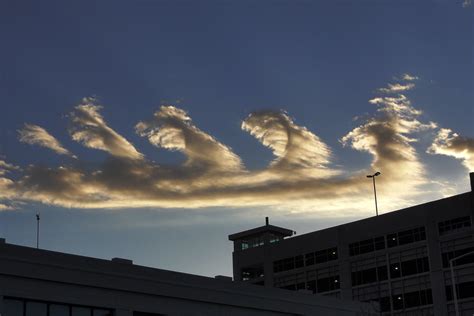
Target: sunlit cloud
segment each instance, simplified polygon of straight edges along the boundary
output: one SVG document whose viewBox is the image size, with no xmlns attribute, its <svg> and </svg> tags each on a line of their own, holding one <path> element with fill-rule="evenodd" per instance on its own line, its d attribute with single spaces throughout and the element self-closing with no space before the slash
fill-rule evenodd
<svg viewBox="0 0 474 316">
<path fill-rule="evenodd" d="M 464 137 L 455 133 L 450 129 L 444 128 L 440 129 L 432 145 L 428 149 L 428 153 L 435 154 L 450 156 L 463 161 L 463 163 L 469 171 L 474 171 L 474 138 Z"/>
<path fill-rule="evenodd" d="M 349 173 L 344 166 L 334 167 L 334 152 L 321 137 L 306 127 L 298 125 L 285 111 L 255 111 L 248 115 L 241 124 L 242 130 L 255 137 L 265 147 L 272 151 L 274 158 L 267 166 L 259 170 L 248 170 L 240 158 L 230 148 L 196 126 L 187 112 L 174 106 L 162 106 L 150 119 L 137 122 L 135 131 L 156 147 L 182 153 L 185 157 L 184 163 L 175 165 L 161 164 L 147 159 L 127 140 L 109 127 L 99 112 L 101 107 L 92 99 L 86 99 L 70 114 L 73 126 L 70 131 L 73 138 L 88 148 L 103 150 L 110 154 L 103 162 L 86 168 L 80 161 L 55 167 L 32 164 L 20 171 L 20 176 L 15 181 L 6 176 L 15 167 L 0 160 L 0 185 L 3 189 L 0 198 L 0 204 L 8 206 L 7 201 L 35 201 L 64 207 L 87 208 L 133 208 L 144 207 L 179 208 L 261 206 L 271 206 L 312 213 L 347 215 L 372 207 L 372 189 L 365 176 L 375 170 L 383 173 L 378 179 L 386 210 L 401 207 L 423 194 L 423 186 L 431 182 L 426 177 L 426 166 L 421 160 L 415 145 L 421 134 L 437 128 L 435 123 L 422 121 L 423 113 L 412 105 L 408 97 L 398 91 L 395 95 L 374 97 L 368 101 L 374 108 L 373 114 L 364 118 L 358 125 L 341 138 L 342 145 L 370 155 L 370 163 L 363 169 Z M 449 132 L 437 137 L 431 149 L 435 153 L 446 154 L 472 162 L 472 153 L 469 140 Z M 443 193 L 451 189 L 443 183 Z M 404 80 L 417 80 L 412 75 Z"/>
<path fill-rule="evenodd" d="M 83 144 L 85 146 L 90 148 L 102 150 L 107 152 L 114 156 L 122 157 L 132 159 L 142 159 L 143 155 L 137 151 L 133 145 L 107 125 L 101 114 L 99 112 L 102 107 L 96 104 L 96 100 L 92 98 L 84 98 L 82 103 L 75 107 L 74 111 L 70 114 L 73 125 L 70 131 L 72 139 Z"/>
<path fill-rule="evenodd" d="M 62 155 L 66 155 L 74 157 L 67 149 L 63 147 L 61 143 L 53 136 L 43 128 L 37 125 L 29 124 L 25 124 L 23 128 L 18 131 L 19 135 L 19 140 L 24 143 L 32 145 L 36 145 L 47 148 L 52 150 L 58 154 Z"/>
<path fill-rule="evenodd" d="M 406 73 L 402 75 L 401 79 L 407 81 L 412 81 L 420 79 L 418 78 L 420 77 L 416 76 L 410 74 Z"/>
<path fill-rule="evenodd" d="M 217 170 L 236 171 L 242 169 L 242 163 L 240 158 L 232 152 L 231 148 L 219 142 L 213 137 L 196 127 L 186 112 L 173 106 L 161 106 L 160 110 L 155 113 L 152 120 L 139 122 L 136 126 L 137 133 L 143 137 L 147 137 L 151 144 L 158 147 L 182 152 L 187 158 L 184 166 L 194 168 L 201 168 L 211 170 Z"/>
<path fill-rule="evenodd" d="M 403 84 L 397 83 L 393 84 L 389 83 L 387 87 L 381 88 L 379 90 L 380 92 L 387 93 L 395 93 L 402 92 L 413 89 L 415 86 L 415 84 L 411 83 Z"/>
<path fill-rule="evenodd" d="M 349 145 L 356 150 L 368 152 L 373 156 L 372 169 L 383 172 L 384 177 L 379 181 L 383 181 L 385 190 L 397 194 L 404 188 L 411 188 L 411 193 L 416 194 L 416 187 L 426 183 L 425 169 L 413 144 L 418 140 L 410 135 L 418 132 L 435 128 L 437 124 L 431 123 L 422 123 L 418 119 L 422 112 L 414 108 L 406 96 L 400 94 L 396 97 L 378 97 L 368 101 L 378 106 L 378 114 L 350 132 L 341 139 L 343 145 Z"/>
<path fill-rule="evenodd" d="M 248 132 L 255 137 L 265 146 L 271 149 L 276 158 L 271 164 L 271 166 L 282 168 L 292 168 L 296 167 L 322 169 L 326 169 L 326 165 L 330 163 L 331 152 L 328 146 L 317 136 L 304 127 L 296 125 L 290 117 L 286 113 L 282 112 L 261 111 L 250 114 L 242 123 L 242 129 Z"/>
</svg>

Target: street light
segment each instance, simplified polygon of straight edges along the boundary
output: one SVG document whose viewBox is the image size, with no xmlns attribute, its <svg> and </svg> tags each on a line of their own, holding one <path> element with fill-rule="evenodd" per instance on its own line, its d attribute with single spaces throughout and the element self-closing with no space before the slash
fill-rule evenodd
<svg viewBox="0 0 474 316">
<path fill-rule="evenodd" d="M 449 261 L 451 276 L 452 287 L 454 303 L 455 307 L 455 315 L 457 316 L 461 315 L 459 313 L 459 310 L 457 298 L 457 293 L 455 283 L 455 279 L 453 266 L 453 262 L 466 256 L 474 254 L 474 251 L 471 251 L 464 254 L 454 258 L 450 259 Z"/>
<path fill-rule="evenodd" d="M 378 216 L 378 212 L 377 199 L 376 190 L 375 177 L 381 175 L 381 173 L 377 171 L 372 175 L 367 175 L 367 178 L 372 178 L 373 182 L 374 191 L 375 203 L 376 212 L 376 216 Z"/>
</svg>

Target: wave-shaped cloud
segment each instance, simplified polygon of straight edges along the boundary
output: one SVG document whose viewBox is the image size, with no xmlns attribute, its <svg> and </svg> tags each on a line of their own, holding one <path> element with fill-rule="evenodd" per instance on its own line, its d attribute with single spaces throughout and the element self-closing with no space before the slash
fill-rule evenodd
<svg viewBox="0 0 474 316">
<path fill-rule="evenodd" d="M 270 166 L 276 169 L 284 169 L 288 170 L 301 169 L 312 169 L 320 174 L 327 169 L 327 165 L 330 163 L 331 151 L 327 145 L 317 136 L 304 127 L 296 125 L 290 117 L 285 112 L 263 111 L 252 113 L 242 122 L 242 129 L 248 132 L 255 137 L 265 146 L 271 149 L 276 158 L 272 162 Z"/>
<path fill-rule="evenodd" d="M 108 152 L 114 156 L 132 159 L 142 159 L 143 155 L 137 151 L 133 145 L 107 125 L 101 114 L 99 112 L 102 107 L 96 104 L 96 100 L 92 98 L 84 98 L 82 103 L 75 107 L 74 111 L 70 114 L 73 125 L 70 131 L 72 139 L 83 144 L 85 146 L 90 148 L 102 150 Z"/>
<path fill-rule="evenodd" d="M 127 140 L 109 127 L 99 112 L 100 108 L 93 99 L 86 98 L 71 114 L 73 126 L 70 131 L 72 138 L 87 147 L 109 152 L 108 158 L 95 168 L 85 167 L 79 162 L 54 168 L 32 164 L 23 170 L 17 170 L 21 175 L 16 181 L 6 177 L 13 167 L 0 159 L 0 201 L 34 201 L 66 207 L 91 208 L 175 207 L 186 208 L 217 206 L 280 205 L 296 200 L 300 207 L 305 200 L 324 204 L 324 209 L 342 209 L 366 206 L 367 199 L 371 197 L 371 185 L 360 185 L 369 170 L 382 172 L 380 192 L 384 195 L 384 205 L 400 206 L 400 202 L 421 193 L 420 186 L 429 182 L 425 174 L 425 167 L 416 150 L 417 134 L 437 128 L 435 123 L 421 121 L 422 112 L 414 107 L 407 96 L 397 92 L 390 96 L 384 95 L 368 101 L 378 108 L 374 114 L 341 138 L 341 143 L 357 151 L 365 152 L 371 155 L 370 165 L 364 170 L 348 172 L 342 167 L 334 168 L 333 150 L 319 137 L 306 127 L 297 125 L 284 111 L 261 111 L 253 112 L 243 120 L 241 128 L 252 135 L 273 152 L 275 159 L 263 170 L 247 170 L 239 157 L 227 146 L 195 126 L 187 112 L 174 106 L 162 106 L 150 119 L 139 122 L 135 127 L 137 133 L 146 138 L 154 146 L 183 153 L 187 160 L 181 165 L 160 165 L 147 159 Z M 432 153 L 456 153 L 459 157 L 461 151 L 467 157 L 461 147 L 471 143 L 456 135 L 439 137 L 433 146 Z M 407 74 L 405 81 L 413 81 L 417 77 Z"/>
<path fill-rule="evenodd" d="M 29 124 L 25 124 L 23 128 L 18 131 L 20 141 L 32 145 L 38 145 L 52 150 L 57 153 L 61 155 L 66 155 L 74 157 L 60 142 L 53 136 L 47 131 L 43 128 L 37 125 Z"/>
<path fill-rule="evenodd" d="M 209 170 L 216 170 L 237 171 L 242 169 L 242 163 L 239 157 L 228 147 L 219 142 L 213 137 L 193 125 L 191 119 L 185 111 L 172 106 L 161 106 L 160 110 L 155 113 L 153 120 L 139 122 L 136 126 L 137 133 L 143 137 L 147 137 L 151 144 L 155 146 L 171 150 L 176 150 L 182 152 L 187 158 L 184 166 L 194 168 L 203 168 Z"/>
<path fill-rule="evenodd" d="M 449 156 L 462 160 L 466 168 L 471 171 L 474 171 L 474 138 L 464 137 L 455 133 L 450 129 L 444 128 L 440 129 L 432 145 L 429 147 L 427 152 L 433 154 L 437 154 Z"/>
</svg>

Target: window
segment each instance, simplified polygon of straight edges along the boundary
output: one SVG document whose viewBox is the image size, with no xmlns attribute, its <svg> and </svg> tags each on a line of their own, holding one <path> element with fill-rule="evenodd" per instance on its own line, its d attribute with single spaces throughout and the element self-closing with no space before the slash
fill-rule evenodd
<svg viewBox="0 0 474 316">
<path fill-rule="evenodd" d="M 443 253 L 442 252 L 442 257 L 443 265 L 444 269 L 449 267 L 449 260 L 463 255 L 464 254 L 474 251 L 474 247 L 470 247 L 462 249 Z M 474 263 L 474 254 L 470 255 L 468 255 L 462 258 L 453 261 L 453 266 L 462 265 L 472 263 Z"/>
<path fill-rule="evenodd" d="M 306 266 L 323 263 L 326 262 L 333 260 L 337 260 L 338 258 L 337 247 L 332 247 L 334 248 L 330 248 L 306 254 L 305 257 Z"/>
<path fill-rule="evenodd" d="M 5 307 L 5 316 L 72 316 L 112 316 L 113 314 L 112 310 L 108 309 L 73 305 L 67 304 L 61 304 L 50 302 L 29 300 L 25 299 L 5 297 L 4 299 Z"/>
<path fill-rule="evenodd" d="M 398 278 L 403 276 L 407 276 L 420 273 L 427 272 L 429 271 L 429 264 L 428 257 L 420 258 L 401 262 L 401 263 L 397 262 L 390 265 L 390 278 Z"/>
<path fill-rule="evenodd" d="M 50 304 L 49 309 L 49 316 L 69 316 L 69 310 L 70 310 L 69 306 L 66 305 Z"/>
<path fill-rule="evenodd" d="M 457 298 L 460 299 L 474 297 L 474 281 L 469 282 L 457 283 L 456 286 Z M 453 300 L 453 292 L 451 284 L 450 286 L 445 286 L 447 300 L 449 301 Z"/>
<path fill-rule="evenodd" d="M 264 276 L 264 270 L 263 265 L 256 265 L 258 266 L 254 266 L 242 268 L 241 272 L 242 280 L 245 281 L 246 281 L 262 277 Z"/>
<path fill-rule="evenodd" d="M 9 299 L 5 299 L 4 302 L 5 306 L 5 310 L 6 316 L 23 316 L 24 314 L 24 302 L 19 300 Z"/>
<path fill-rule="evenodd" d="M 424 290 L 395 295 L 392 297 L 393 303 L 393 309 L 396 310 L 413 307 L 431 304 L 433 303 L 431 289 Z"/>
<path fill-rule="evenodd" d="M 317 289 L 317 293 L 320 293 L 335 290 L 340 288 L 339 276 L 338 275 L 336 276 L 332 276 L 320 279 L 319 278 L 316 282 Z"/>
<path fill-rule="evenodd" d="M 402 231 L 397 233 L 389 234 L 387 236 L 387 247 L 390 248 L 424 240 L 426 240 L 426 236 L 425 227 L 418 227 L 413 229 Z"/>
<path fill-rule="evenodd" d="M 259 236 L 257 237 L 256 237 L 244 240 L 241 240 L 241 250 L 245 250 L 251 248 L 259 247 L 264 245 L 264 241 L 263 237 Z"/>
<path fill-rule="evenodd" d="M 388 280 L 387 266 L 382 266 L 380 267 L 367 269 L 359 271 L 353 272 L 351 273 L 352 285 L 354 286 L 371 283 L 379 281 Z"/>
<path fill-rule="evenodd" d="M 461 230 L 471 227 L 471 220 L 470 216 L 463 216 L 465 217 L 460 217 L 440 222 L 438 224 L 439 235 L 441 236 L 442 235 Z"/>
<path fill-rule="evenodd" d="M 361 254 L 368 253 L 378 250 L 385 249 L 385 241 L 384 236 L 381 236 L 373 238 L 365 240 L 364 240 L 349 244 L 349 250 L 350 256 L 353 256 Z"/>
</svg>

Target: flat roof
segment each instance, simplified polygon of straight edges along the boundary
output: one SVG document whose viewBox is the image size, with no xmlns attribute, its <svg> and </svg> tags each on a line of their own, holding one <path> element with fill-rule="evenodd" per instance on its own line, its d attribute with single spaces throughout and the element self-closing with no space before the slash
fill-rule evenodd
<svg viewBox="0 0 474 316">
<path fill-rule="evenodd" d="M 278 235 L 288 236 L 292 236 L 293 234 L 293 230 L 288 229 L 272 225 L 267 225 L 263 226 L 244 231 L 232 234 L 228 236 L 229 240 L 233 241 L 252 236 L 261 234 L 266 232 L 280 234 Z"/>
</svg>

